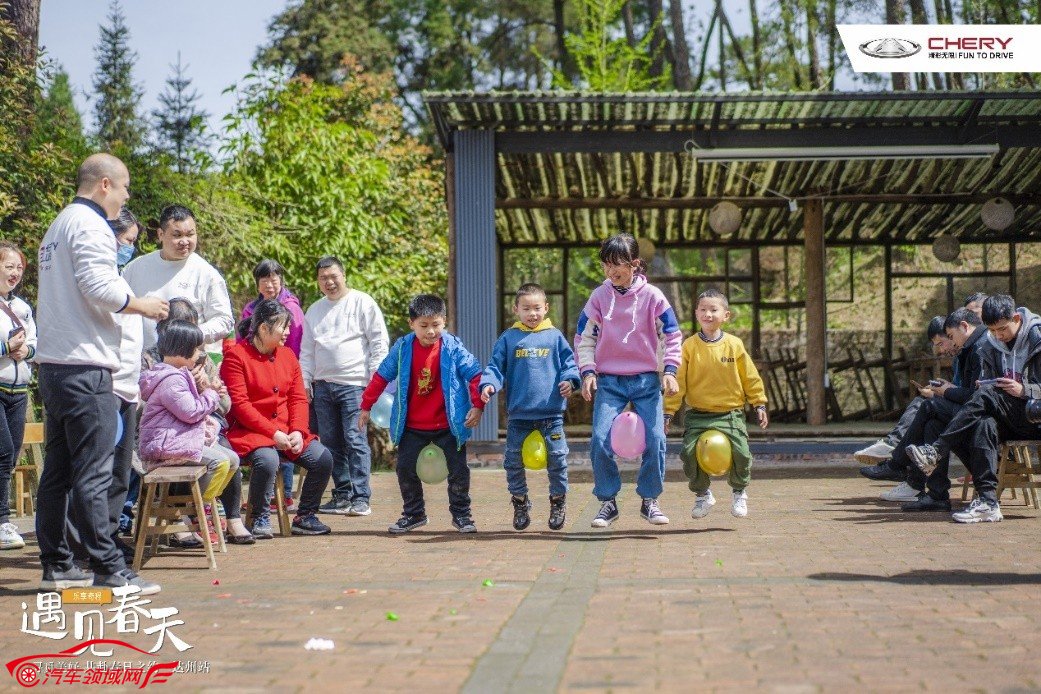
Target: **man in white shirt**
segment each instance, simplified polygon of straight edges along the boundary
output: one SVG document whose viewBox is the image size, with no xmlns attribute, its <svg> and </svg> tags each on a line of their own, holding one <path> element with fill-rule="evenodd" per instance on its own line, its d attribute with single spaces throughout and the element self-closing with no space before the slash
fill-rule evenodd
<svg viewBox="0 0 1041 694">
<path fill-rule="evenodd" d="M 370 295 L 347 286 L 342 263 L 336 257 L 326 256 L 317 263 L 317 280 L 324 297 L 309 307 L 305 315 L 300 360 L 305 386 L 312 401 L 321 441 L 333 453 L 333 499 L 319 508 L 319 512 L 359 516 L 369 515 L 371 455 L 366 432 L 357 428 L 362 393 L 370 378 L 387 354 L 389 340 L 382 312 Z"/>
<path fill-rule="evenodd" d="M 167 300 L 184 297 L 190 300 L 200 315 L 199 327 L 203 331 L 207 352 L 220 353 L 222 341 L 234 327 L 231 304 L 225 281 L 220 272 L 196 253 L 198 238 L 196 221 L 191 210 L 181 205 L 169 205 L 161 211 L 157 235 L 161 248 L 134 260 L 125 267 L 123 276 L 137 296 L 154 296 Z M 151 348 L 157 339 L 154 321 L 146 320 L 144 327 L 144 350 Z"/>
<path fill-rule="evenodd" d="M 143 595 L 158 593 L 161 587 L 142 578 L 126 565 L 112 538 L 107 494 L 112 481 L 118 407 L 113 390 L 113 373 L 119 369 L 122 332 L 115 314 L 138 314 L 158 321 L 167 315 L 167 301 L 154 297 L 137 297 L 118 274 L 116 240 L 106 220 L 116 217 L 129 197 L 130 174 L 122 161 L 106 153 L 89 156 L 77 171 L 77 198 L 58 215 L 47 231 L 39 249 L 38 342 L 39 385 L 47 417 L 45 462 L 39 485 L 36 524 L 43 574 L 41 589 L 51 591 L 92 585 L 100 587 L 137 586 Z M 65 530 L 70 507 L 94 576 L 74 565 Z"/>
</svg>

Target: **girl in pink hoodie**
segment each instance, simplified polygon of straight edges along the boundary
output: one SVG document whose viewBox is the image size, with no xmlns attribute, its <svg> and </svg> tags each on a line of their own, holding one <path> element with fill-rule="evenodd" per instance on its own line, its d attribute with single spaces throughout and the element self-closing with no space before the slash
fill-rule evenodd
<svg viewBox="0 0 1041 694">
<path fill-rule="evenodd" d="M 199 327 L 187 321 L 173 320 L 159 333 L 157 350 L 162 359 L 140 375 L 141 398 L 147 402 L 140 422 L 139 455 L 147 472 L 164 465 L 206 464 L 207 472 L 199 481 L 204 501 L 208 503 L 221 493 L 238 469 L 238 456 L 216 443 L 218 427 L 209 415 L 218 409 L 224 386 L 210 382 L 201 365 L 208 357 L 203 349 L 203 333 Z M 175 538 L 184 546 L 194 545 L 189 534 Z"/>
<path fill-rule="evenodd" d="M 665 470 L 665 440 L 662 391 L 671 396 L 680 391 L 675 375 L 680 365 L 682 336 L 674 311 L 661 291 L 647 282 L 636 239 L 628 234 L 620 234 L 603 241 L 599 254 L 606 280 L 593 291 L 579 318 L 575 340 L 575 350 L 582 379 L 582 395 L 589 402 L 595 395 L 590 453 L 594 476 L 594 494 L 602 503 L 600 511 L 592 523 L 593 527 L 607 527 L 619 516 L 616 498 L 621 486 L 621 480 L 609 439 L 613 421 L 630 403 L 645 425 L 646 443 L 635 489 L 642 500 L 641 516 L 652 524 L 661 525 L 670 522 L 658 507 L 657 498 L 662 493 Z"/>
</svg>

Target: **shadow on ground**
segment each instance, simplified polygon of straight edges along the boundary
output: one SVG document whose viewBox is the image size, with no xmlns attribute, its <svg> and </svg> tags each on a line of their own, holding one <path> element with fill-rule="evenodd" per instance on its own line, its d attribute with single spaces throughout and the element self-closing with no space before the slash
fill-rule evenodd
<svg viewBox="0 0 1041 694">
<path fill-rule="evenodd" d="M 1002 572 L 975 572 L 962 569 L 950 570 L 916 570 L 890 576 L 854 573 L 826 572 L 807 575 L 809 580 L 840 582 L 880 582 L 904 585 L 940 585 L 992 587 L 998 585 L 1032 585 L 1041 584 L 1041 573 L 1025 574 Z"/>
</svg>

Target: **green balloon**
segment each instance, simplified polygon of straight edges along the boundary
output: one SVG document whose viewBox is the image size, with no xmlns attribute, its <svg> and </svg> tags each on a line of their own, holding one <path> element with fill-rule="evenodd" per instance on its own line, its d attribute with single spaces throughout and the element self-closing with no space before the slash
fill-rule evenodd
<svg viewBox="0 0 1041 694">
<path fill-rule="evenodd" d="M 416 466 L 417 474 L 423 483 L 432 484 L 438 484 L 445 481 L 448 476 L 447 462 L 443 450 L 434 444 L 427 444 L 419 453 Z"/>
</svg>

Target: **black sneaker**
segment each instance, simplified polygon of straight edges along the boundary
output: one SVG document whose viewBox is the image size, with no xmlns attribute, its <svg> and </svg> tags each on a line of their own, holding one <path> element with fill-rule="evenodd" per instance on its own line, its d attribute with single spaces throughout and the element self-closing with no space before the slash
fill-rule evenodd
<svg viewBox="0 0 1041 694">
<path fill-rule="evenodd" d="M 920 493 L 915 501 L 902 504 L 901 509 L 904 512 L 934 512 L 938 511 L 949 512 L 952 510 L 950 499 L 940 500 L 935 499 L 925 492 Z"/>
<path fill-rule="evenodd" d="M 461 533 L 476 533 L 477 529 L 471 517 L 467 516 L 462 516 L 453 518 L 452 525 Z"/>
<path fill-rule="evenodd" d="M 549 496 L 550 504 L 550 512 L 548 525 L 551 530 L 558 530 L 562 528 L 566 520 L 566 495 L 554 496 Z"/>
<path fill-rule="evenodd" d="M 294 535 L 321 535 L 328 534 L 332 531 L 329 527 L 317 519 L 316 514 L 299 515 L 295 516 L 292 522 L 291 533 Z"/>
<path fill-rule="evenodd" d="M 940 458 L 939 452 L 932 445 L 924 444 L 922 445 L 910 445 L 905 447 L 905 450 L 917 468 L 927 477 L 935 470 L 938 465 Z"/>
<path fill-rule="evenodd" d="M 41 591 L 52 591 L 91 586 L 94 579 L 94 575 L 74 565 L 71 569 L 64 570 L 54 567 L 44 567 L 43 576 L 40 586 Z"/>
<path fill-rule="evenodd" d="M 895 469 L 888 464 L 889 461 L 884 461 L 878 464 L 859 468 L 859 473 L 866 478 L 877 481 L 892 481 L 901 482 L 906 480 L 906 475 L 905 471 Z"/>
<path fill-rule="evenodd" d="M 529 512 L 533 505 L 526 494 L 524 497 L 511 496 L 511 501 L 514 509 L 513 524 L 514 529 L 518 531 L 526 529 L 530 524 L 530 517 Z"/>
<path fill-rule="evenodd" d="M 389 527 L 388 531 L 393 534 L 401 534 L 426 525 L 428 522 L 427 516 L 413 516 L 403 515 L 397 522 Z"/>
<path fill-rule="evenodd" d="M 619 516 L 619 511 L 615 499 L 613 498 L 603 502 L 600 511 L 591 523 L 592 527 L 603 528 L 610 526 Z"/>
<path fill-rule="evenodd" d="M 161 589 L 160 585 L 146 580 L 129 568 L 127 568 L 119 572 L 112 574 L 96 574 L 92 585 L 96 587 L 115 588 L 129 586 L 135 586 L 140 589 L 137 595 L 151 595 L 159 593 Z"/>
</svg>

